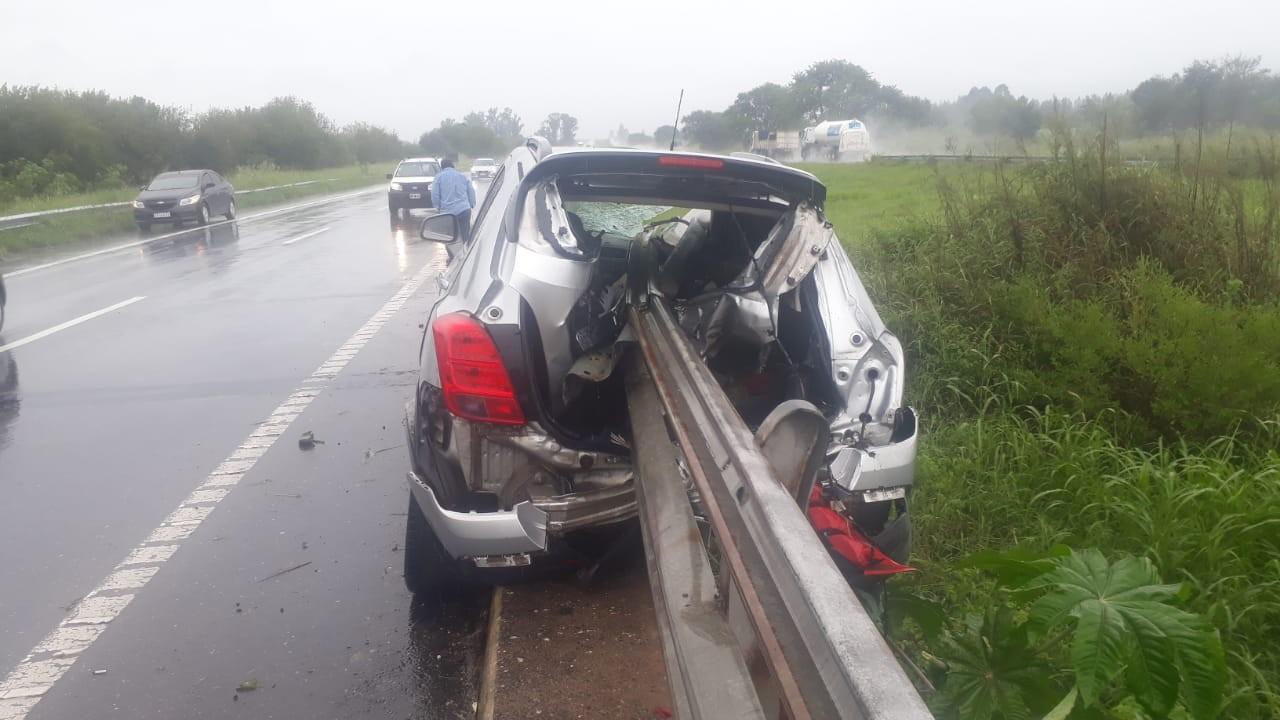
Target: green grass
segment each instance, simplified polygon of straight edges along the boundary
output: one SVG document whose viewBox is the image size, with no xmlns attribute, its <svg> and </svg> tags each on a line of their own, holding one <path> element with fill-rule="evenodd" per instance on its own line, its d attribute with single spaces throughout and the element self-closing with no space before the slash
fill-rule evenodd
<svg viewBox="0 0 1280 720">
<path fill-rule="evenodd" d="M 1280 230 L 1275 223 L 1280 195 L 1261 179 L 1240 183 L 1228 162 L 1199 180 L 1162 169 L 1112 167 L 1102 184 L 1099 158 L 1084 152 L 1069 163 L 1033 167 L 895 164 L 805 166 L 828 185 L 827 211 L 883 316 L 907 349 L 908 400 L 920 410 L 924 427 L 913 505 L 918 575 L 902 580 L 914 591 L 945 603 L 955 624 L 992 604 L 991 583 L 958 563 L 976 551 L 1061 545 L 1148 556 L 1167 580 L 1184 582 L 1187 607 L 1208 616 L 1222 635 L 1230 670 L 1223 718 L 1280 718 L 1280 327 Z M 923 666 L 935 649 L 915 643 Z"/>
<path fill-rule="evenodd" d="M 958 163 L 948 161 L 936 164 L 878 160 L 861 164 L 831 164 L 809 163 L 796 166 L 816 175 L 828 188 L 826 208 L 827 217 L 836 225 L 845 243 L 861 241 L 870 234 L 894 228 L 906 217 L 935 215 L 940 208 L 937 184 L 938 177 L 953 178 L 975 176 L 980 163 Z"/>
<path fill-rule="evenodd" d="M 236 202 L 241 210 L 289 201 L 298 198 L 348 190 L 381 183 L 395 163 L 362 165 L 307 171 L 257 167 L 240 169 L 227 176 L 238 191 L 315 180 L 320 181 L 307 185 L 237 195 Z M 0 231 L 0 261 L 10 261 L 15 257 L 38 253 L 44 250 L 87 242 L 103 236 L 133 230 L 132 210 L 118 208 L 75 212 L 48 217 L 31 226 Z M 0 208 L 0 216 L 83 205 L 115 202 L 132 199 L 138 193 L 133 188 L 55 197 L 30 198 Z"/>
</svg>

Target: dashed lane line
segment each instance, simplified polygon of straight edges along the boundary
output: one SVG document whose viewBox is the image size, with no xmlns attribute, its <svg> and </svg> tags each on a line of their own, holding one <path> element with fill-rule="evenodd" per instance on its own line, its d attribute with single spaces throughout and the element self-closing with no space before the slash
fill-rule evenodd
<svg viewBox="0 0 1280 720">
<path fill-rule="evenodd" d="M 297 236 L 283 242 L 282 245 L 287 246 L 291 245 L 303 240 L 316 236 L 329 230 L 329 227 L 325 227 Z"/>
<path fill-rule="evenodd" d="M 130 305 L 145 299 L 146 296 L 137 296 L 132 298 L 92 312 L 88 313 L 4 345 L 0 345 L 0 353 L 12 350 L 64 330 Z"/>
<path fill-rule="evenodd" d="M 4 276 L 12 278 L 58 266 L 154 243 L 193 232 L 193 229 L 189 228 L 130 242 L 121 244 L 7 272 Z M 236 222 L 247 222 L 320 205 L 372 194 L 379 191 L 381 186 L 329 197 L 265 211 L 232 219 L 211 223 L 199 229 L 205 229 Z"/>
<path fill-rule="evenodd" d="M 31 710 L 71 668 L 81 654 L 103 633 L 109 623 L 116 619 L 182 545 L 294 421 L 433 273 L 439 270 L 438 262 L 429 262 L 395 293 L 377 312 L 290 395 L 154 530 L 115 567 L 0 683 L 0 720 L 24 720 Z"/>
</svg>

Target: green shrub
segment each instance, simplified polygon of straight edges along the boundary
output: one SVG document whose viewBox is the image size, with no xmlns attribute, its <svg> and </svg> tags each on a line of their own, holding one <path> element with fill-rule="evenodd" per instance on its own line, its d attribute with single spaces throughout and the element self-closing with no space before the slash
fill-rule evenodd
<svg viewBox="0 0 1280 720">
<path fill-rule="evenodd" d="M 928 193 L 919 189 L 924 170 L 884 169 L 899 201 L 877 189 L 876 169 L 814 168 L 831 186 L 827 210 L 887 324 L 900 336 L 907 354 L 908 400 L 921 410 L 924 430 L 912 509 L 916 524 L 918 576 L 904 580 L 914 593 L 942 601 L 947 617 L 978 616 L 974 638 L 989 649 L 998 618 L 982 620 L 996 590 L 990 580 L 959 563 L 974 552 L 1021 547 L 1042 550 L 1061 544 L 1149 558 L 1162 577 L 1183 582 L 1186 606 L 1209 620 L 1222 636 L 1228 672 L 1221 718 L 1280 718 L 1280 198 L 1276 190 L 1273 152 L 1256 151 L 1254 179 L 1241 183 L 1209 167 L 1130 167 L 1104 163 L 1098 147 L 1085 154 L 1064 143 L 1057 163 L 960 171 L 938 168 Z M 1072 717 L 1149 717 L 1132 695 L 1113 697 Z M 1018 676 L 1065 691 L 1062 665 L 1049 664 Z M 940 643 L 907 638 L 922 666 L 948 651 Z M 920 209 L 894 224 L 884 216 L 906 205 Z M 1027 706 L 1048 712 L 1040 700 Z"/>
<path fill-rule="evenodd" d="M 947 607 L 975 611 L 989 605 L 993 586 L 959 564 L 978 551 L 1016 547 L 1047 548 L 1058 545 L 1107 548 L 1107 553 L 1127 553 L 1150 558 L 1162 577 L 1186 583 L 1188 608 L 1204 615 L 1222 632 L 1230 670 L 1228 717 L 1267 717 L 1280 711 L 1280 615 L 1280 453 L 1266 447 L 1280 441 L 1280 424 L 1266 425 L 1271 442 L 1249 443 L 1228 436 L 1200 446 L 1187 443 L 1140 448 L 1126 447 L 1117 441 L 1110 416 L 1089 420 L 1057 412 L 1032 413 L 1029 420 L 1004 414 L 930 426 L 924 440 L 912 510 L 918 531 L 915 563 L 925 571 L 913 581 L 914 591 L 941 600 Z"/>
</svg>

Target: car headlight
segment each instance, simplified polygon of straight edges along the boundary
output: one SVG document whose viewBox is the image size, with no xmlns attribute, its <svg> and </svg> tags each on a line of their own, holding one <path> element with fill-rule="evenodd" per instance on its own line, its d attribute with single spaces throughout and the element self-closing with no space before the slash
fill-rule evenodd
<svg viewBox="0 0 1280 720">
<path fill-rule="evenodd" d="M 390 185 L 390 190 L 395 191 L 402 191 L 402 185 L 397 182 L 392 182 Z"/>
<path fill-rule="evenodd" d="M 181 199 L 179 202 L 179 206 L 187 206 L 195 204 L 201 200 L 201 196 L 198 194 Z"/>
<path fill-rule="evenodd" d="M 134 200 L 132 203 L 132 207 L 136 209 L 144 209 L 145 205 L 142 201 L 138 200 Z"/>
</svg>

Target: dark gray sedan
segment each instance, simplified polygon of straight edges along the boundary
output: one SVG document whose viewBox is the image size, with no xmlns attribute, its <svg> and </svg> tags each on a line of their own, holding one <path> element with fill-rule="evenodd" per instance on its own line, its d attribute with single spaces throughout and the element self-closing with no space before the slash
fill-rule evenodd
<svg viewBox="0 0 1280 720">
<path fill-rule="evenodd" d="M 144 187 L 132 204 L 136 223 L 141 231 L 148 231 L 153 223 L 170 223 L 176 227 L 185 222 L 194 222 L 200 225 L 206 225 L 212 216 L 219 215 L 233 220 L 237 214 L 233 186 L 217 173 L 211 170 L 185 170 L 161 173 Z"/>
</svg>

